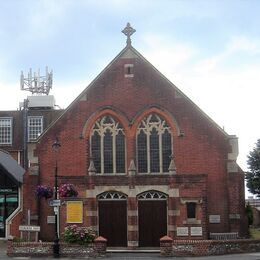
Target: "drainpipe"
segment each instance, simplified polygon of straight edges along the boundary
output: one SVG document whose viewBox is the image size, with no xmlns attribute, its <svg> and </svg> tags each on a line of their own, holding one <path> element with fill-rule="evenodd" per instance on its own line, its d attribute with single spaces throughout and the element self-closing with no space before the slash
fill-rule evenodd
<svg viewBox="0 0 260 260">
<path fill-rule="evenodd" d="M 27 147 L 28 135 L 28 103 L 28 99 L 24 99 L 23 116 L 23 167 L 26 171 L 28 168 L 28 151 Z"/>
</svg>

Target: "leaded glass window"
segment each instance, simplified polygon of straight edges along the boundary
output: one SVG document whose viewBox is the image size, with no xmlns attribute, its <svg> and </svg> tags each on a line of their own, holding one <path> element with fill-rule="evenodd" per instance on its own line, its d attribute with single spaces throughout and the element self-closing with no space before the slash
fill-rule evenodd
<svg viewBox="0 0 260 260">
<path fill-rule="evenodd" d="M 171 130 L 166 121 L 156 113 L 152 113 L 142 120 L 137 130 L 137 155 L 138 173 L 160 173 L 167 172 L 170 164 L 170 157 L 172 153 L 172 147 Z"/>
<path fill-rule="evenodd" d="M 110 115 L 106 115 L 96 121 L 92 129 L 91 134 L 90 142 L 91 146 L 91 155 L 93 159 L 94 165 L 98 174 L 108 174 L 125 173 L 125 136 L 124 131 L 122 125 L 118 122 Z"/>
</svg>

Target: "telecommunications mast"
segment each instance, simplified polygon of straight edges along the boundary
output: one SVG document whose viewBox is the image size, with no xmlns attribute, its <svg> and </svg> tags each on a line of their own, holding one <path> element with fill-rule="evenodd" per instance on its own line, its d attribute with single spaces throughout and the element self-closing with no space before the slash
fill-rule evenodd
<svg viewBox="0 0 260 260">
<path fill-rule="evenodd" d="M 48 95 L 50 90 L 52 87 L 53 78 L 53 74 L 52 69 L 49 73 L 48 71 L 48 67 L 46 67 L 46 71 L 45 76 L 40 76 L 40 71 L 39 69 L 37 74 L 35 71 L 33 76 L 32 73 L 32 69 L 29 70 L 28 76 L 26 79 L 24 76 L 23 71 L 21 71 L 20 84 L 21 90 L 25 90 L 29 91 L 33 94 L 44 95 Z"/>
</svg>

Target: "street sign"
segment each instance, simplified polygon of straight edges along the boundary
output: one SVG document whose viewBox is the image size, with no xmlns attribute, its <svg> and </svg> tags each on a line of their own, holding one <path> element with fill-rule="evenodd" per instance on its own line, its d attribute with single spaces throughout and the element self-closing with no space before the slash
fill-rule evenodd
<svg viewBox="0 0 260 260">
<path fill-rule="evenodd" d="M 54 209 L 55 216 L 56 215 L 58 214 L 58 207 L 56 206 L 52 209 Z"/>
<path fill-rule="evenodd" d="M 55 207 L 57 207 L 61 205 L 61 200 L 57 199 L 53 199 L 49 201 L 49 205 Z"/>
<path fill-rule="evenodd" d="M 19 231 L 30 231 L 39 232 L 40 230 L 40 226 L 32 226 L 24 225 L 20 225 L 19 227 Z"/>
</svg>

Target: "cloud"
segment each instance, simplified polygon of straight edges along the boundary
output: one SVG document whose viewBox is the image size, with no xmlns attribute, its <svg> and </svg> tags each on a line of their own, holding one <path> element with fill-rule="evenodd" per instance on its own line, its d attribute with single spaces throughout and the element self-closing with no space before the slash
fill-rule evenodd
<svg viewBox="0 0 260 260">
<path fill-rule="evenodd" d="M 144 53 L 146 58 L 157 68 L 162 71 L 166 75 L 172 75 L 173 71 L 180 70 L 183 66 L 187 65 L 187 62 L 190 62 L 196 54 L 197 50 L 187 44 L 185 44 L 168 40 L 164 37 L 159 36 L 158 34 L 154 35 L 150 34 L 148 35 L 144 35 L 142 40 L 143 40 L 145 47 Z M 163 48 L 158 47 L 163 45 Z"/>
<path fill-rule="evenodd" d="M 199 50 L 184 44 L 173 42 L 166 42 L 158 37 L 150 36 L 146 38 L 149 48 L 144 51 L 144 55 L 150 61 L 194 102 L 219 125 L 224 127 L 228 134 L 235 134 L 239 137 L 240 149 L 240 154 L 237 160 L 244 170 L 247 168 L 246 162 L 248 154 L 259 137 L 260 129 L 259 113 L 260 79 L 259 73 L 260 69 L 260 60 L 257 64 L 248 62 L 246 66 L 241 62 L 234 67 L 225 65 L 232 61 L 235 55 L 242 51 L 248 54 L 253 52 L 258 53 L 259 49 L 258 40 L 244 37 L 231 37 L 223 51 L 211 56 L 210 58 L 205 59 L 200 56 Z M 160 49 L 158 54 L 158 46 L 163 46 L 163 50 Z"/>
<path fill-rule="evenodd" d="M 236 52 L 243 51 L 250 53 L 260 53 L 260 40 L 258 39 L 252 39 L 247 37 L 243 35 L 238 35 L 240 36 L 232 36 L 229 43 L 227 45 L 227 51 L 228 53 L 232 53 Z"/>
</svg>

